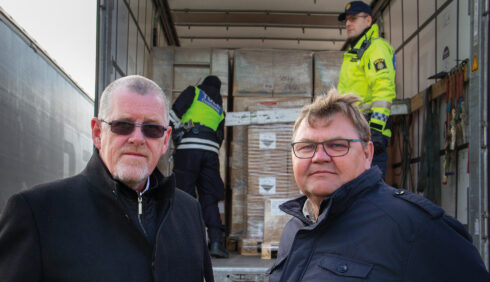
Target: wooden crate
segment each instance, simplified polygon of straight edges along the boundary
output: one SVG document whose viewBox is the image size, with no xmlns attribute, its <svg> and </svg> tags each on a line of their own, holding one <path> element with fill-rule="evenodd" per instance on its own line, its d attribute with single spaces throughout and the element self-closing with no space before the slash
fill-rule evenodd
<svg viewBox="0 0 490 282">
<path fill-rule="evenodd" d="M 261 255 L 262 242 L 263 241 L 259 239 L 241 238 L 239 240 L 238 248 L 241 255 L 248 256 L 257 256 Z"/>
<path fill-rule="evenodd" d="M 261 248 L 261 258 L 264 259 L 268 259 L 277 258 L 277 254 L 279 246 L 279 242 L 263 242 Z"/>
</svg>

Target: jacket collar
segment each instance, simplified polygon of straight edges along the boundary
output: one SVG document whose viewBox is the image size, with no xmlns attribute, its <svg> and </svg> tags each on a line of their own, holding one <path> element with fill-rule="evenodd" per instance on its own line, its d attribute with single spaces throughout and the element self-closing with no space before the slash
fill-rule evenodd
<svg viewBox="0 0 490 282">
<path fill-rule="evenodd" d="M 366 40 L 371 40 L 379 37 L 379 28 L 377 24 L 372 24 L 371 27 L 367 28 L 360 36 L 357 40 L 353 48 L 353 49 L 357 49 L 361 47 L 363 41 Z"/>
<path fill-rule="evenodd" d="M 87 181 L 89 182 L 101 192 L 105 194 L 110 193 L 115 195 L 128 190 L 128 189 L 133 190 L 121 182 L 114 179 L 100 157 L 98 150 L 95 150 L 84 171 L 82 171 L 82 175 L 86 176 Z M 150 176 L 150 186 L 148 190 L 145 194 L 151 194 L 155 191 L 162 192 L 158 195 L 167 199 L 173 198 L 175 191 L 175 180 L 173 176 L 168 177 L 164 177 L 156 167 Z M 134 194 L 134 197 L 138 197 L 136 193 L 127 193 L 130 194 Z M 157 188 L 162 187 L 161 190 Z"/>
<path fill-rule="evenodd" d="M 321 204 L 317 223 L 323 222 L 328 217 L 334 217 L 340 215 L 346 210 L 358 199 L 363 195 L 377 187 L 376 183 L 383 182 L 381 172 L 378 167 L 374 167 L 365 171 L 356 178 L 345 184 L 335 191 L 331 196 L 324 199 Z M 283 203 L 280 207 L 281 210 L 299 219 L 306 225 L 312 225 L 311 221 L 307 220 L 302 212 L 302 210 L 307 197 L 303 196 L 296 199 Z"/>
</svg>

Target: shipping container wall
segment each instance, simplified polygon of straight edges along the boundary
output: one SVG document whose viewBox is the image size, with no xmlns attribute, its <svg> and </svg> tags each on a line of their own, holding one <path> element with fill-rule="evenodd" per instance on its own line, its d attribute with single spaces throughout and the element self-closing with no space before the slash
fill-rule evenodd
<svg viewBox="0 0 490 282">
<path fill-rule="evenodd" d="M 449 72 L 464 60 L 470 58 L 470 21 L 468 1 L 464 0 L 433 0 L 429 1 L 399 0 L 393 0 L 381 14 L 385 39 L 391 43 L 396 53 L 396 83 L 398 99 L 411 99 L 439 80 L 427 78 L 440 72 Z M 470 176 L 467 171 L 468 153 L 467 147 L 468 142 L 467 138 L 458 138 L 456 153 L 451 155 L 449 161 L 450 166 L 443 166 L 447 158 L 443 153 L 446 142 L 446 130 L 445 123 L 447 118 L 446 107 L 447 109 L 446 97 L 443 95 L 433 102 L 438 111 L 440 163 L 441 180 L 440 193 L 432 200 L 439 204 L 451 215 L 466 224 L 468 216 L 467 193 Z M 395 125 L 396 131 L 391 142 L 392 151 L 390 163 L 394 166 L 392 178 L 394 186 L 405 184 L 407 189 L 415 191 L 421 179 L 419 179 L 421 155 L 424 149 L 424 127 L 427 122 L 426 109 L 422 108 L 414 111 L 411 115 L 394 121 L 402 124 Z M 403 161 L 406 157 L 410 159 L 410 164 L 403 166 Z M 446 184 L 442 183 L 444 174 L 448 174 Z M 410 144 L 403 144 L 404 137 Z"/>
<path fill-rule="evenodd" d="M 0 9 L 0 70 L 0 120 L 2 124 L 2 134 L 0 134 L 0 198 L 0 213 L 4 209 L 7 199 L 13 194 L 38 184 L 74 175 L 83 169 L 91 156 L 92 148 L 90 121 L 93 114 L 93 102 L 68 76 L 62 69 L 58 66 L 6 15 Z"/>
</svg>

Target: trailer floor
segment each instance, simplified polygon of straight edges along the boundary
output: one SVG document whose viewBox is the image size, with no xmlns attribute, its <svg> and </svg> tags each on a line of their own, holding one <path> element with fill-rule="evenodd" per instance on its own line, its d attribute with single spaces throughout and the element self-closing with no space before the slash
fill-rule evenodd
<svg viewBox="0 0 490 282">
<path fill-rule="evenodd" d="M 260 256 L 243 256 L 236 252 L 230 252 L 230 257 L 227 259 L 219 259 L 213 258 L 212 260 L 214 276 L 216 282 L 225 282 L 238 281 L 242 282 L 251 281 L 267 281 L 265 274 L 266 270 L 274 264 L 275 259 L 266 260 L 261 258 Z"/>
</svg>

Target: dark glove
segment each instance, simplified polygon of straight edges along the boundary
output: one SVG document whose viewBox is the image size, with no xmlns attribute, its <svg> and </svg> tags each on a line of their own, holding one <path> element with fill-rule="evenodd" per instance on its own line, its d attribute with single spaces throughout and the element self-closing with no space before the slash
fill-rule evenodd
<svg viewBox="0 0 490 282">
<path fill-rule="evenodd" d="M 371 139 L 373 143 L 374 147 L 374 155 L 376 155 L 384 152 L 386 149 L 388 138 L 385 136 L 379 131 L 371 128 Z"/>
<path fill-rule="evenodd" d="M 179 145 L 180 144 L 183 137 L 185 133 L 185 130 L 183 128 L 179 128 L 172 131 L 172 139 L 175 147 Z"/>
</svg>

